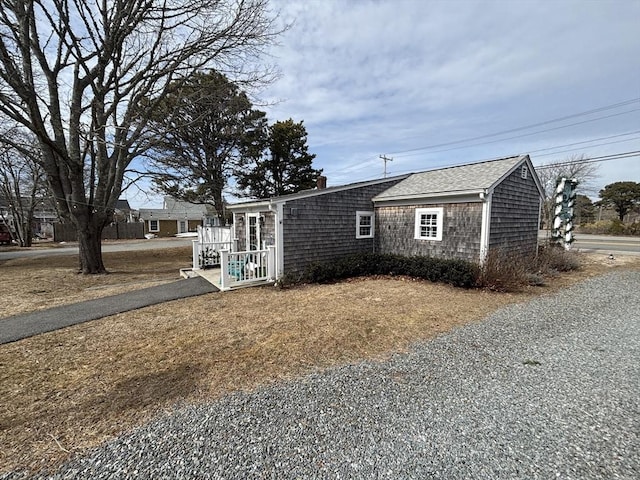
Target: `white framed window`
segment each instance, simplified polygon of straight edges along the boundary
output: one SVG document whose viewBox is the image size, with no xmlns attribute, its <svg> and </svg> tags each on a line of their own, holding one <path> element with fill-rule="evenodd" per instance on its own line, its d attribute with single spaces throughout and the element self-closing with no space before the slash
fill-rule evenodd
<svg viewBox="0 0 640 480">
<path fill-rule="evenodd" d="M 159 221 L 157 220 L 149 220 L 149 232 L 158 232 L 159 230 Z"/>
<path fill-rule="evenodd" d="M 368 211 L 356 211 L 356 238 L 374 238 L 374 212 Z"/>
<path fill-rule="evenodd" d="M 521 171 L 521 178 L 523 179 L 527 179 L 528 177 L 528 167 L 525 165 L 523 165 Z"/>
<path fill-rule="evenodd" d="M 437 208 L 417 208 L 415 211 L 415 223 L 414 238 L 421 240 L 429 240 L 440 241 L 442 240 L 443 218 L 443 207 Z"/>
</svg>

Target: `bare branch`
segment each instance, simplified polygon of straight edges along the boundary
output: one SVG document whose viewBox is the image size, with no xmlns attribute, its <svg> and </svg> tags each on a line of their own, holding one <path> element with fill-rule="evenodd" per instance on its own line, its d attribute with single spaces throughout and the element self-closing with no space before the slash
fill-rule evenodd
<svg viewBox="0 0 640 480">
<path fill-rule="evenodd" d="M 88 249 L 99 250 L 99 232 L 110 220 L 110 214 L 123 188 L 128 165 L 151 146 L 146 129 L 149 117 L 153 114 L 162 98 L 197 71 L 212 69 L 226 73 L 231 79 L 256 85 L 273 77 L 273 70 L 260 61 L 266 46 L 272 43 L 282 30 L 276 26 L 277 16 L 269 12 L 267 0 L 64 0 L 0 0 L 0 112 L 34 132 L 42 153 L 42 161 L 55 196 L 60 200 L 60 212 L 91 238 L 80 239 L 81 252 Z M 84 271 L 102 271 L 101 256 L 94 254 L 92 264 Z"/>
</svg>

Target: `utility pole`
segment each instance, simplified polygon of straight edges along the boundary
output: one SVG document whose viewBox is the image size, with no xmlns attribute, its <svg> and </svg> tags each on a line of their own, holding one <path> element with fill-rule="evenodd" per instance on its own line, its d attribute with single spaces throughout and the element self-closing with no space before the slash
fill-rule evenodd
<svg viewBox="0 0 640 480">
<path fill-rule="evenodd" d="M 380 157 L 384 162 L 384 178 L 388 177 L 387 176 L 387 162 L 391 161 L 394 159 L 387 156 L 383 154 L 384 155 L 380 155 Z"/>
</svg>

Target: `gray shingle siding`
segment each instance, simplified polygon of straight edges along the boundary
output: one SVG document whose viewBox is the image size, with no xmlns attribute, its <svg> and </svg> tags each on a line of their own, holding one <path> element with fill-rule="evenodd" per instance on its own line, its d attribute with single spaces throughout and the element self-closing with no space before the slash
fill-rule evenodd
<svg viewBox="0 0 640 480">
<path fill-rule="evenodd" d="M 521 169 L 519 168 L 513 172 L 495 188 L 492 199 L 489 244 L 489 250 L 498 249 L 511 253 L 535 254 L 537 246 L 537 241 L 540 201 L 540 197 L 531 173 L 529 171 L 526 179 L 521 178 Z"/>
<path fill-rule="evenodd" d="M 386 182 L 288 201 L 284 204 L 283 227 L 284 259 L 284 272 L 291 274 L 302 273 L 310 264 L 327 262 L 351 254 L 362 252 L 374 252 L 374 238 L 356 239 L 356 211 L 374 211 L 372 198 L 401 180 L 396 179 Z"/>
<path fill-rule="evenodd" d="M 472 261 L 478 261 L 480 253 L 480 239 L 482 215 L 482 204 L 478 202 L 467 203 L 427 204 L 420 204 L 408 206 L 394 206 L 380 207 L 376 209 L 376 251 L 387 254 L 395 254 L 409 256 L 426 256 L 450 258 Z M 414 238 L 415 212 L 416 208 L 431 208 L 434 207 L 443 207 L 443 233 L 441 241 L 419 240 Z"/>
</svg>

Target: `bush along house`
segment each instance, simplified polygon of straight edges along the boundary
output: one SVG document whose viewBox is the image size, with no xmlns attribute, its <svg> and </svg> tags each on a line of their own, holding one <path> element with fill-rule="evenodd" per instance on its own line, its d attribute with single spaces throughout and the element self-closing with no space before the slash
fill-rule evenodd
<svg viewBox="0 0 640 480">
<path fill-rule="evenodd" d="M 284 276 L 299 276 L 312 264 L 328 262 L 351 254 L 372 252 L 410 256 L 421 255 L 482 263 L 490 250 L 496 249 L 524 254 L 535 254 L 537 247 L 537 236 L 543 195 L 541 185 L 528 155 L 524 155 L 327 188 L 325 176 L 319 178 L 317 188 L 289 195 L 231 205 L 227 209 L 233 213 L 233 251 L 221 252 L 221 289 L 248 284 L 274 281 Z"/>
</svg>

